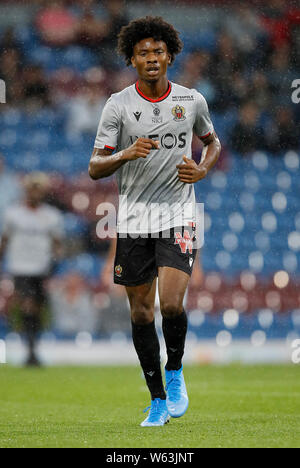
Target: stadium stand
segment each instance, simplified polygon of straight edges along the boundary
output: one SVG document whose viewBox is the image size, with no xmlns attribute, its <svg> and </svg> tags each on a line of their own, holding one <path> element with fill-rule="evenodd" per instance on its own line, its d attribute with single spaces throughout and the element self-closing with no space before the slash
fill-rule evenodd
<svg viewBox="0 0 300 468">
<path fill-rule="evenodd" d="M 299 134 L 274 141 L 274 135 L 283 131 L 278 110 L 285 106 L 294 131 L 299 130 L 300 107 L 291 102 L 291 84 L 299 69 L 299 57 L 294 46 L 300 38 L 300 9 L 285 7 L 286 2 L 268 2 L 267 6 L 254 8 L 247 4 L 238 8 L 221 3 L 218 8 L 201 7 L 192 3 L 176 2 L 176 8 L 182 10 L 182 21 L 177 11 L 175 24 L 182 33 L 185 49 L 170 71 L 170 78 L 196 88 L 205 95 L 212 111 L 212 119 L 224 147 L 221 159 L 211 176 L 195 186 L 197 201 L 205 204 L 205 243 L 200 255 L 206 277 L 203 287 L 191 289 L 188 302 L 191 331 L 199 338 L 216 338 L 221 330 L 227 330 L 233 338 L 252 338 L 254 343 L 271 338 L 287 338 L 291 333 L 300 334 L 300 297 L 299 293 L 300 239 L 299 182 L 300 147 Z M 28 9 L 17 3 L 14 7 L 19 13 L 20 28 L 10 18 L 11 28 L 7 30 L 0 21 L 0 78 L 5 79 L 8 86 L 7 105 L 0 105 L 0 149 L 10 170 L 20 176 L 35 170 L 47 171 L 51 176 L 52 186 L 50 202 L 63 210 L 68 243 L 66 259 L 57 267 L 56 276 L 63 277 L 75 272 L 82 276 L 95 296 L 101 289 L 101 274 L 108 243 L 95 239 L 96 207 L 103 200 L 117 200 L 113 179 L 92 183 L 86 174 L 96 129 L 74 134 L 68 130 L 68 101 L 76 97 L 89 98 L 85 92 L 90 83 L 90 77 L 100 73 L 102 78 L 100 86 L 105 90 L 105 96 L 134 81 L 117 58 L 114 63 L 113 52 L 105 40 L 96 49 L 72 38 L 62 45 L 46 43 L 36 25 L 37 5 Z M 14 290 L 4 272 L 0 285 L 0 337 L 7 332 L 8 307 Z M 149 12 L 148 2 L 131 2 L 122 13 L 119 21 Z M 100 18 L 109 37 L 110 14 L 100 2 L 89 2 L 96 18 Z M 79 20 L 84 13 L 82 2 L 59 2 Z M 25 86 L 22 77 L 30 77 L 29 68 L 39 67 L 38 78 Z M 156 12 L 172 20 L 166 13 L 169 6 L 162 1 Z M 245 41 L 236 40 L 242 27 Z M 7 8 L 4 3 L 0 8 L 4 12 Z M 278 23 L 283 27 L 278 34 Z M 237 152 L 242 147 L 248 151 Z"/>
</svg>

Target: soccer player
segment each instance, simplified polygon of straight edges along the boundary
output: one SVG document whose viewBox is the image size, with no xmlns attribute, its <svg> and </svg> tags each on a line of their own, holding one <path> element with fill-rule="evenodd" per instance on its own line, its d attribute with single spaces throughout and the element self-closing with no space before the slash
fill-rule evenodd
<svg viewBox="0 0 300 468">
<path fill-rule="evenodd" d="M 183 308 L 183 302 L 196 254 L 194 248 L 195 198 L 193 184 L 203 179 L 218 160 L 221 147 L 210 118 L 206 101 L 200 93 L 168 81 L 167 70 L 183 47 L 178 32 L 160 17 L 145 17 L 131 22 L 120 30 L 118 45 L 118 51 L 125 59 L 128 66 L 132 65 L 137 71 L 138 81 L 117 94 L 113 94 L 107 102 L 102 115 L 89 168 L 90 177 L 95 180 L 110 176 L 116 173 L 120 197 L 117 231 L 117 244 L 114 268 L 114 282 L 125 285 L 131 308 L 133 342 L 151 394 L 151 405 L 149 414 L 142 426 L 162 426 L 172 417 L 176 418 L 184 415 L 188 407 L 188 399 L 182 366 L 187 328 L 187 315 Z M 166 392 L 163 383 L 160 361 L 160 349 L 154 321 L 154 303 L 156 291 L 157 276 L 164 338 L 166 343 L 168 359 L 165 369 Z M 191 146 L 193 131 L 204 143 L 202 159 L 198 166 L 192 159 Z"/>
<path fill-rule="evenodd" d="M 50 273 L 53 261 L 61 255 L 63 234 L 63 218 L 59 211 L 43 202 L 48 185 L 48 177 L 41 173 L 35 173 L 25 177 L 25 202 L 7 208 L 4 219 L 3 231 L 0 246 L 0 259 L 6 251 L 7 259 L 7 269 L 14 279 L 16 298 L 20 310 L 23 328 L 28 349 L 27 366 L 39 366 L 40 363 L 36 354 L 36 347 L 37 335 L 41 328 L 41 316 L 42 310 L 46 303 L 46 294 L 44 288 L 44 283 Z"/>
</svg>

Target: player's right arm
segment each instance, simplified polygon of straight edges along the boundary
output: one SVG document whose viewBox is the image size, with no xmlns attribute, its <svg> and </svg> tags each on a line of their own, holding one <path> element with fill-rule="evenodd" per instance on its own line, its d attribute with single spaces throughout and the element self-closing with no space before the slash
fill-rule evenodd
<svg viewBox="0 0 300 468">
<path fill-rule="evenodd" d="M 159 142 L 148 138 L 138 138 L 131 146 L 115 154 L 112 154 L 112 150 L 95 148 L 91 157 L 89 167 L 89 174 L 92 179 L 95 180 L 111 176 L 115 172 L 122 166 L 128 162 L 141 158 L 147 158 L 152 148 L 158 149 L 159 145 Z"/>
<path fill-rule="evenodd" d="M 90 160 L 89 169 L 90 177 L 95 180 L 110 176 L 126 163 L 141 158 L 147 158 L 152 148 L 158 148 L 158 143 L 148 138 L 138 138 L 130 147 L 123 149 L 119 152 L 112 154 L 115 149 L 118 145 L 123 120 L 122 115 L 122 111 L 119 105 L 118 100 L 114 94 L 108 100 L 103 110 L 98 128 L 94 150 Z"/>
</svg>

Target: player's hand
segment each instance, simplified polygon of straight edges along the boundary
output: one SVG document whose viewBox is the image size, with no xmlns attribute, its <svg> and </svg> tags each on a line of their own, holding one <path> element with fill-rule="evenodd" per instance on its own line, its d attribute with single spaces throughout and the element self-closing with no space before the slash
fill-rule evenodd
<svg viewBox="0 0 300 468">
<path fill-rule="evenodd" d="M 178 176 L 181 182 L 188 183 L 190 184 L 195 183 L 202 179 L 206 177 L 208 170 L 204 167 L 200 165 L 196 165 L 198 164 L 193 160 L 188 158 L 184 155 L 182 160 L 186 163 L 184 164 L 180 164 L 175 167 L 178 169 Z"/>
<path fill-rule="evenodd" d="M 129 161 L 131 160 L 135 160 L 139 158 L 147 158 L 147 157 L 152 149 L 159 149 L 159 142 L 148 138 L 138 138 L 131 146 L 123 151 L 123 155 L 125 159 Z"/>
</svg>

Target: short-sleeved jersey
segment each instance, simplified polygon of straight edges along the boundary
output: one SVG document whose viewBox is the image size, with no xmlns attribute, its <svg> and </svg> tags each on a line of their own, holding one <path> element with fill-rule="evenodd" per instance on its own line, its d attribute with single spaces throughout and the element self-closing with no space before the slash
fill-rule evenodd
<svg viewBox="0 0 300 468">
<path fill-rule="evenodd" d="M 101 149 L 105 148 L 120 151 L 132 145 L 137 138 L 144 137 L 159 141 L 159 149 L 153 149 L 146 159 L 142 158 L 126 163 L 116 171 L 117 180 L 120 198 L 117 231 L 121 233 L 153 233 L 166 230 L 178 226 L 195 222 L 195 198 L 193 185 L 184 183 L 179 180 L 176 165 L 183 164 L 183 155 L 192 158 L 192 138 L 194 133 L 201 138 L 205 138 L 214 131 L 205 98 L 197 91 L 169 82 L 168 92 L 159 99 L 154 100 L 147 97 L 141 92 L 137 83 L 111 96 L 107 102 L 102 114 L 94 147 Z"/>
<path fill-rule="evenodd" d="M 63 217 L 57 209 L 45 204 L 35 209 L 31 209 L 25 205 L 18 205 L 12 206 L 5 212 L 3 235 L 8 236 L 7 257 L 7 268 L 9 273 L 15 276 L 27 276 L 32 277 L 48 275 L 52 261 L 52 244 L 54 239 L 62 239 L 64 235 L 64 224 Z"/>
</svg>

